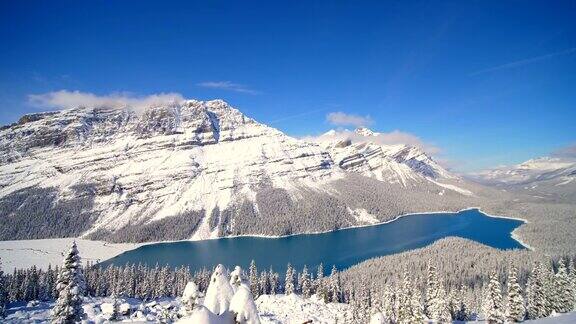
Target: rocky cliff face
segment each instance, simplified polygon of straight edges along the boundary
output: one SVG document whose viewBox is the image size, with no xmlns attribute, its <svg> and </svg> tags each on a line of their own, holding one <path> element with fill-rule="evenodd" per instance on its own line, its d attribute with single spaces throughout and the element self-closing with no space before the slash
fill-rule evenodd
<svg viewBox="0 0 576 324">
<path fill-rule="evenodd" d="M 1 239 L 39 237 L 80 236 L 130 241 L 192 238 L 196 239 L 239 234 L 287 234 L 297 232 L 333 229 L 357 224 L 356 215 L 338 196 L 331 184 L 346 178 L 349 172 L 367 175 L 390 184 L 446 178 L 449 174 L 416 148 L 405 146 L 381 146 L 371 143 L 360 144 L 342 143 L 325 147 L 291 138 L 277 130 L 257 122 L 220 100 L 206 102 L 190 100 L 182 102 L 152 107 L 140 112 L 129 109 L 81 108 L 23 116 L 19 122 L 0 129 L 0 215 Z M 283 211 L 277 208 L 278 215 L 288 210 L 277 231 L 254 230 L 274 220 L 274 205 L 291 206 Z M 318 216 L 320 206 L 332 214 Z M 318 203 L 310 205 L 302 202 L 311 197 Z"/>
</svg>

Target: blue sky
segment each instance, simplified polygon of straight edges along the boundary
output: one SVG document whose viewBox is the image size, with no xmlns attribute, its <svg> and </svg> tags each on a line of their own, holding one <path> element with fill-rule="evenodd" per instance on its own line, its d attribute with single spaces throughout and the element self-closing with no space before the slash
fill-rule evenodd
<svg viewBox="0 0 576 324">
<path fill-rule="evenodd" d="M 0 6 L 0 125 L 14 122 L 24 113 L 47 109 L 30 103 L 29 95 L 64 90 L 90 93 L 100 96 L 125 92 L 135 96 L 172 92 L 199 99 L 223 98 L 249 115 L 294 136 L 316 135 L 334 127 L 326 117 L 336 111 L 369 119 L 371 128 L 384 132 L 399 131 L 413 135 L 439 149 L 437 156 L 463 172 L 497 165 L 516 163 L 572 145 L 576 142 L 576 1 L 312 1 L 199 1 L 194 3 L 171 1 L 1 1 Z"/>
</svg>

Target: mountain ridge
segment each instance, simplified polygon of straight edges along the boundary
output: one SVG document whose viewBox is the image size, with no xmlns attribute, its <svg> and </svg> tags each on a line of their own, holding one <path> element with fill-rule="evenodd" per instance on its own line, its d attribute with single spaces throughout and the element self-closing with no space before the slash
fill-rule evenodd
<svg viewBox="0 0 576 324">
<path fill-rule="evenodd" d="M 367 221 L 380 221 L 396 212 L 405 212 L 394 207 L 389 215 L 380 211 L 381 206 L 363 207 L 361 195 L 351 200 L 355 193 L 342 194 L 349 187 L 356 187 L 357 191 L 389 189 L 388 195 L 401 196 L 416 191 L 427 192 L 439 197 L 448 191 L 457 197 L 469 191 L 439 181 L 459 181 L 417 148 L 408 146 L 387 146 L 370 143 L 355 143 L 339 148 L 298 140 L 248 117 L 222 100 L 204 101 L 186 100 L 150 107 L 141 111 L 95 107 L 81 107 L 54 112 L 24 116 L 18 123 L 0 129 L 0 206 L 5 212 L 0 219 L 7 226 L 16 224 L 12 230 L 4 230 L 3 236 L 30 238 L 32 231 L 24 228 L 26 222 L 32 222 L 42 237 L 69 235 L 124 241 L 179 239 L 199 239 L 242 234 L 284 234 L 328 230 L 357 225 Z M 70 231 L 53 228 L 56 220 L 70 223 Z M 351 174 L 374 178 L 378 182 L 368 182 Z M 369 183 L 366 188 L 350 185 L 353 183 Z M 273 209 L 275 205 L 285 207 L 285 212 Z M 263 225 L 276 221 L 269 229 Z M 395 204 L 392 200 L 381 204 Z M 369 154 L 374 148 L 378 154 Z M 372 216 L 367 209 L 377 214 Z"/>
</svg>

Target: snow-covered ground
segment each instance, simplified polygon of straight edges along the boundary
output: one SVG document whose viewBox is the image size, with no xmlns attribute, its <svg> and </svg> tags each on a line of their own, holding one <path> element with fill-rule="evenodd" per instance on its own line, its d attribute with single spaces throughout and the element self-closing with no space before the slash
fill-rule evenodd
<svg viewBox="0 0 576 324">
<path fill-rule="evenodd" d="M 526 321 L 525 323 L 551 324 L 553 323 L 556 324 L 571 324 L 576 323 L 576 312 L 569 312 L 571 313 L 559 314 L 546 318 L 535 320 Z"/>
<path fill-rule="evenodd" d="M 303 323 L 309 319 L 316 323 L 336 323 L 337 318 L 339 323 L 343 323 L 344 314 L 350 311 L 348 304 L 324 303 L 313 297 L 309 299 L 303 299 L 299 296 L 293 295 L 288 296 L 282 295 L 262 295 L 256 301 L 262 324 L 269 323 L 279 324 L 284 323 Z M 174 320 L 182 305 L 179 299 L 166 298 L 155 301 L 144 303 L 137 299 L 128 298 L 119 300 L 120 307 L 120 313 L 124 313 L 121 318 L 123 321 L 134 322 L 157 322 L 166 314 L 173 315 Z M 7 317 L 2 319 L 2 323 L 43 323 L 50 320 L 50 311 L 54 304 L 45 302 L 32 303 L 19 303 L 11 305 L 7 312 Z M 113 298 L 87 298 L 83 307 L 91 322 L 100 323 L 109 319 L 113 302 Z"/>
<path fill-rule="evenodd" d="M 64 253 L 68 251 L 73 241 L 75 240 L 82 255 L 83 262 L 100 262 L 113 257 L 126 251 L 136 248 L 140 244 L 124 243 L 118 244 L 99 241 L 95 241 L 75 238 L 60 238 L 56 239 L 23 240 L 11 241 L 0 241 L 0 256 L 2 263 L 2 269 L 6 272 L 10 272 L 15 268 L 24 269 L 35 265 L 40 268 L 46 269 L 50 263 L 53 266 L 62 264 Z"/>
<path fill-rule="evenodd" d="M 299 296 L 293 295 L 289 296 L 281 295 L 264 295 L 255 300 L 262 324 L 268 323 L 281 324 L 303 323 L 308 320 L 312 320 L 312 323 L 344 323 L 345 314 L 351 311 L 347 304 L 325 303 L 319 301 L 313 297 L 309 299 L 303 299 Z M 137 299 L 128 298 L 120 300 L 120 312 L 125 314 L 120 318 L 127 322 L 157 322 L 165 314 L 177 314 L 181 306 L 179 299 L 170 298 L 144 303 Z M 11 305 L 7 312 L 7 318 L 0 320 L 4 323 L 44 323 L 49 321 L 50 313 L 53 303 L 39 302 L 41 303 L 20 303 Z M 113 298 L 87 298 L 83 309 L 88 314 L 90 322 L 99 323 L 106 321 L 109 317 Z M 559 324 L 576 323 L 576 312 L 572 312 L 542 319 L 528 321 L 524 323 L 537 324 Z"/>
<path fill-rule="evenodd" d="M 344 323 L 344 318 L 350 311 L 349 305 L 340 303 L 324 303 L 313 296 L 308 299 L 304 299 L 297 295 L 293 294 L 291 295 L 264 295 L 259 297 L 256 301 L 256 303 L 262 323 L 304 323 L 310 319 L 314 323 Z"/>
</svg>

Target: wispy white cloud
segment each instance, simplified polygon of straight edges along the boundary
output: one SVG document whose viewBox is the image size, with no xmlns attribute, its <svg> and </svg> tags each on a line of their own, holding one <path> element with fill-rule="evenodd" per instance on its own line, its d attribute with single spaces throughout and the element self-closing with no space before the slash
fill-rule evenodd
<svg viewBox="0 0 576 324">
<path fill-rule="evenodd" d="M 519 67 L 543 61 L 554 58 L 559 56 L 568 55 L 576 53 L 576 46 L 562 51 L 551 53 L 545 55 L 523 59 L 492 67 L 484 69 L 471 73 L 470 76 L 474 76 L 482 74 L 494 72 L 502 70 L 510 69 Z"/>
<path fill-rule="evenodd" d="M 260 92 L 251 88 L 247 86 L 229 81 L 206 81 L 204 82 L 197 83 L 197 86 L 214 89 L 218 89 L 254 95 L 259 94 Z"/>
<path fill-rule="evenodd" d="M 374 123 L 370 116 L 362 116 L 353 114 L 349 114 L 342 112 L 332 112 L 326 115 L 326 120 L 331 124 L 337 126 L 353 126 L 357 127 L 364 126 L 369 126 Z"/>
<path fill-rule="evenodd" d="M 182 101 L 184 99 L 182 95 L 178 93 L 162 93 L 143 96 L 138 96 L 128 93 L 114 93 L 106 95 L 97 95 L 92 93 L 76 91 L 62 90 L 40 94 L 32 94 L 28 96 L 28 102 L 34 106 L 42 108 L 54 108 L 58 109 L 80 107 L 99 107 L 120 108 L 129 107 L 135 109 L 140 109 L 156 105 Z"/>
</svg>

